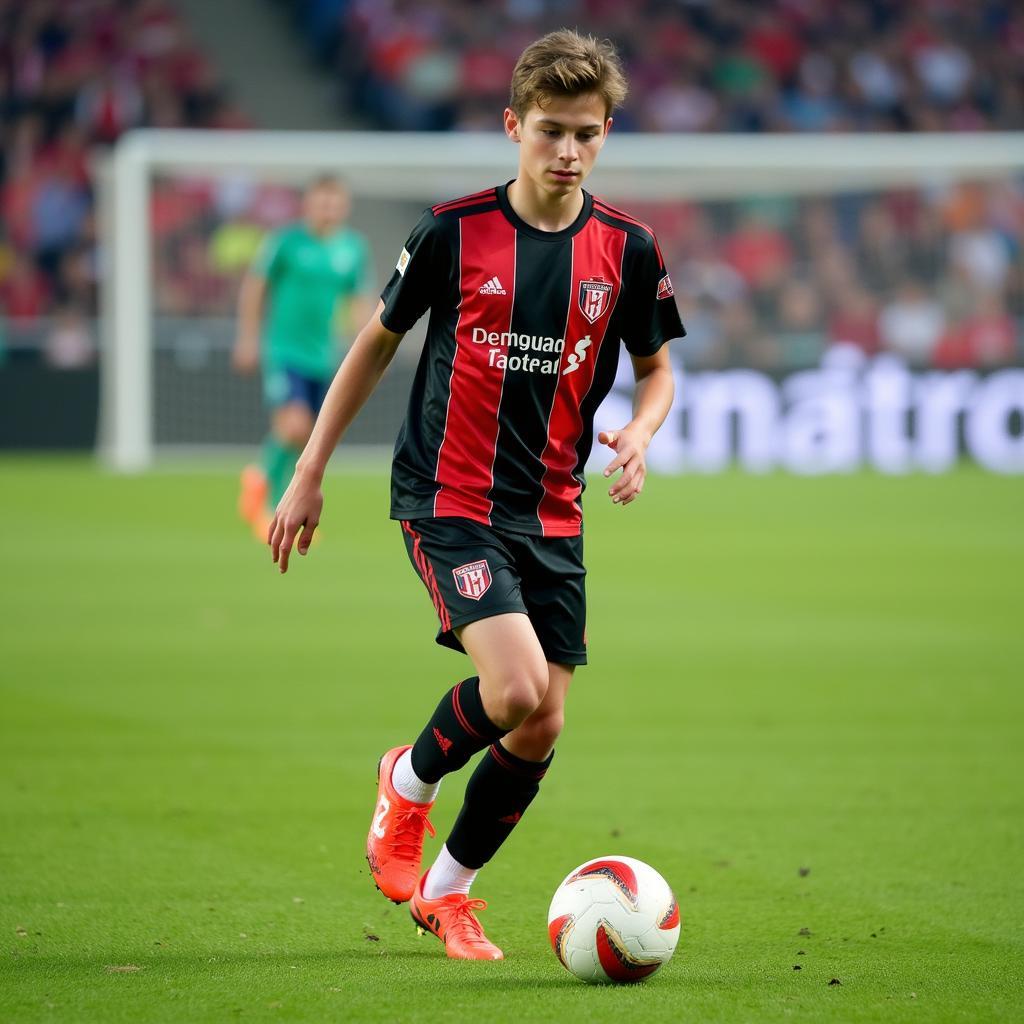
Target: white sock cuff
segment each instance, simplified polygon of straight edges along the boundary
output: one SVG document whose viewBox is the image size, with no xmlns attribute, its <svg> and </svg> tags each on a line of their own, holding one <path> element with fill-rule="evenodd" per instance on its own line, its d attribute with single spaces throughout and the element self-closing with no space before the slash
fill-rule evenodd
<svg viewBox="0 0 1024 1024">
<path fill-rule="evenodd" d="M 426 783 L 418 777 L 412 767 L 411 748 L 401 755 L 395 763 L 392 775 L 392 784 L 397 792 L 404 798 L 413 802 L 423 804 L 431 803 L 435 800 L 441 783 Z"/>
<path fill-rule="evenodd" d="M 429 870 L 424 885 L 424 896 L 428 899 L 436 899 L 452 893 L 468 894 L 471 886 L 477 875 L 479 870 L 465 867 L 452 857 L 444 844 L 436 860 Z"/>
</svg>

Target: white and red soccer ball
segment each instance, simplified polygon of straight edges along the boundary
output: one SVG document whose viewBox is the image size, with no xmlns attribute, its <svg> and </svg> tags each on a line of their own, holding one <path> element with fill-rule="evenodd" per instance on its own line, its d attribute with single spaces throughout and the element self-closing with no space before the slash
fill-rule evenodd
<svg viewBox="0 0 1024 1024">
<path fill-rule="evenodd" d="M 571 872 L 556 890 L 548 913 L 548 929 L 552 946 L 561 963 L 573 974 L 587 982 L 634 982 L 648 977 L 671 958 L 681 933 L 678 905 L 671 889 L 660 874 L 644 862 L 626 856 L 608 856 L 586 862 Z"/>
</svg>

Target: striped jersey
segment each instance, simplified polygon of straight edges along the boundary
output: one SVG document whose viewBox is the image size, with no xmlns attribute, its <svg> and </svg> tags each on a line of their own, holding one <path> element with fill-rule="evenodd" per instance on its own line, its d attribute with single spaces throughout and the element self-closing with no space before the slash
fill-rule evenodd
<svg viewBox="0 0 1024 1024">
<path fill-rule="evenodd" d="M 634 356 L 654 355 L 667 340 L 685 335 L 658 243 L 649 227 L 586 192 L 580 214 L 572 224 L 556 233 L 537 230 L 518 217 L 507 199 L 507 186 L 501 186 L 427 209 L 404 246 L 395 271 L 382 294 L 384 327 L 396 333 L 406 332 L 429 310 L 426 338 L 393 456 L 391 518 L 461 517 L 515 532 L 547 536 L 575 536 L 581 532 L 584 466 L 592 446 L 594 414 L 614 382 L 621 341 Z"/>
</svg>

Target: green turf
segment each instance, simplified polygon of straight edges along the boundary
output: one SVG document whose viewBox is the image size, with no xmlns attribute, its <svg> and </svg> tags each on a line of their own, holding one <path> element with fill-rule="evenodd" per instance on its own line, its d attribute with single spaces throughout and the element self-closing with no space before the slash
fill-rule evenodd
<svg viewBox="0 0 1024 1024">
<path fill-rule="evenodd" d="M 474 891 L 492 903 L 483 920 L 508 957 L 502 964 L 456 964 L 372 888 L 362 856 L 380 751 L 414 735 L 441 692 L 465 670 L 465 660 L 432 646 L 433 612 L 387 516 L 384 475 L 330 476 L 322 542 L 283 579 L 234 519 L 231 473 L 160 473 L 132 480 L 101 475 L 85 462 L 4 459 L 0 465 L 0 1013 L 2 1021 L 667 1021 L 1008 1021 L 1023 1014 L 1024 634 L 1024 483 L 965 470 L 940 478 L 736 476 L 651 480 L 640 503 L 623 511 L 589 495 L 590 667 L 579 673 L 558 755 L 539 801 Z M 587 988 L 562 970 L 546 944 L 545 915 L 552 888 L 577 862 L 612 851 L 647 859 L 667 876 L 680 898 L 684 930 L 676 958 L 660 973 L 636 988 Z M 461 797 L 459 778 L 447 781 L 435 817 L 443 837 Z"/>
</svg>

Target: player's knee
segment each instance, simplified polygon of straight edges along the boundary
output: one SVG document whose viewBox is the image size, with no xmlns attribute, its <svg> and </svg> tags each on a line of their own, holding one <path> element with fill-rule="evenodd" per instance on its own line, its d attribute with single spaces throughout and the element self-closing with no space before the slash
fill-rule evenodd
<svg viewBox="0 0 1024 1024">
<path fill-rule="evenodd" d="M 282 442 L 290 447 L 301 448 L 305 446 L 312 431 L 313 423 L 312 417 L 303 409 L 285 409 L 280 411 L 276 419 L 275 426 L 277 435 Z"/>
<path fill-rule="evenodd" d="M 531 716 L 519 728 L 517 735 L 517 748 L 527 760 L 543 761 L 554 747 L 564 727 L 564 711 L 560 708 Z"/>
<path fill-rule="evenodd" d="M 506 675 L 497 689 L 497 695 L 494 721 L 499 727 L 511 730 L 517 727 L 536 711 L 545 696 L 548 684 L 546 673 L 538 671 L 531 671 L 526 667 Z"/>
</svg>

